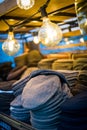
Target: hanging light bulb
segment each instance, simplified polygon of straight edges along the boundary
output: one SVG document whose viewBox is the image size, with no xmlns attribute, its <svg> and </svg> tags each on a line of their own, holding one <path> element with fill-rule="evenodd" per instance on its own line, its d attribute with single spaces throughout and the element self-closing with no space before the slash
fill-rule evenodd
<svg viewBox="0 0 87 130">
<path fill-rule="evenodd" d="M 62 32 L 59 26 L 54 23 L 51 22 L 47 16 L 47 14 L 44 7 L 41 7 L 41 11 L 40 9 L 43 19 L 43 24 L 40 29 L 38 33 L 39 41 L 42 42 L 43 45 L 51 47 L 52 46 L 54 46 L 58 44 L 62 39 Z"/>
<path fill-rule="evenodd" d="M 12 30 L 10 31 L 9 31 L 7 40 L 3 43 L 2 48 L 2 49 L 7 55 L 11 56 L 15 54 L 19 51 L 20 47 L 20 45 L 16 39 L 14 39 L 14 35 Z"/>
<path fill-rule="evenodd" d="M 35 32 L 32 32 L 33 37 L 33 41 L 35 44 L 39 44 L 38 32 L 37 31 L 33 31 Z"/>
<path fill-rule="evenodd" d="M 35 0 L 17 0 L 17 4 L 19 8 L 27 10 L 33 7 L 35 3 Z"/>
<path fill-rule="evenodd" d="M 33 41 L 35 44 L 39 44 L 39 40 L 38 36 L 34 36 Z"/>
</svg>

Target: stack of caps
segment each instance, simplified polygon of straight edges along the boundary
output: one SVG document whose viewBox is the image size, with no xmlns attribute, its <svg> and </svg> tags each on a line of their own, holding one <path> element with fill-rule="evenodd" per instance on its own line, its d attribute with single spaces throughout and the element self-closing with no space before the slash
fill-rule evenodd
<svg viewBox="0 0 87 130">
<path fill-rule="evenodd" d="M 9 115 L 10 113 L 10 104 L 11 102 L 14 98 L 13 91 L 6 91 L 0 90 L 0 112 L 2 112 Z"/>
<path fill-rule="evenodd" d="M 22 104 L 24 108 L 30 109 L 31 119 L 31 123 L 33 127 L 37 130 L 57 130 L 59 126 L 60 122 L 61 109 L 60 108 L 61 104 L 66 100 L 72 96 L 67 85 L 68 84 L 61 83 L 61 81 L 59 77 L 55 75 L 39 75 L 35 77 L 34 77 L 28 81 L 26 85 L 23 90 L 22 95 Z"/>
<path fill-rule="evenodd" d="M 80 71 L 78 78 L 79 83 L 84 85 L 87 86 L 87 70 L 82 70 L 84 71 Z"/>
<path fill-rule="evenodd" d="M 38 68 L 41 69 L 52 69 L 52 63 L 57 59 L 53 58 L 45 58 L 47 59 L 42 59 L 38 64 Z"/>
<path fill-rule="evenodd" d="M 73 60 L 71 59 L 63 59 L 59 60 L 54 61 L 53 65 L 52 63 L 52 69 L 55 70 L 72 70 L 73 68 Z"/>
<path fill-rule="evenodd" d="M 18 96 L 11 102 L 10 107 L 10 116 L 15 119 L 22 121 L 26 123 L 28 122 L 29 124 L 30 118 L 30 114 L 29 109 L 23 108 L 22 105 L 21 99 L 21 95 Z"/>
<path fill-rule="evenodd" d="M 79 71 L 78 80 L 77 84 L 73 87 L 72 92 L 76 94 L 79 93 L 83 91 L 87 91 L 87 70 L 81 70 L 83 71 Z"/>
<path fill-rule="evenodd" d="M 87 70 L 87 58 L 79 58 L 75 60 L 74 59 L 73 65 L 73 69 L 76 70 Z"/>
<path fill-rule="evenodd" d="M 72 59 L 77 60 L 75 59 L 82 58 L 87 58 L 87 53 L 85 53 L 85 51 L 81 53 L 72 53 Z"/>
<path fill-rule="evenodd" d="M 72 97 L 63 103 L 61 107 L 62 112 L 61 121 L 61 126 L 60 130 L 87 130 L 87 92 L 83 92 L 81 93 L 76 95 Z"/>
<path fill-rule="evenodd" d="M 55 71 L 60 72 L 64 75 L 68 82 L 71 90 L 72 89 L 74 88 L 74 87 L 77 83 L 78 79 L 79 71 L 73 70 L 57 70 Z"/>
</svg>

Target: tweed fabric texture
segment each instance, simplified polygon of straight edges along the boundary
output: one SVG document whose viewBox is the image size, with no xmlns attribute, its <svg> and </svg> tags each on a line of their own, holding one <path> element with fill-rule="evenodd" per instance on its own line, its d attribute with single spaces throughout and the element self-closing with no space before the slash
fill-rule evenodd
<svg viewBox="0 0 87 130">
<path fill-rule="evenodd" d="M 77 84 L 78 78 L 80 72 L 76 70 L 55 70 L 58 72 L 62 73 L 64 75 L 68 82 L 71 90 L 72 89 L 73 89 L 76 84 Z"/>
<path fill-rule="evenodd" d="M 73 60 L 71 59 L 62 59 L 60 60 L 55 60 L 52 65 L 52 69 L 55 70 L 72 70 L 73 68 Z"/>
<path fill-rule="evenodd" d="M 38 68 L 41 69 L 52 69 L 52 63 L 57 59 L 55 58 L 47 58 L 40 60 L 38 63 Z"/>
<path fill-rule="evenodd" d="M 24 108 L 30 109 L 31 121 L 32 126 L 37 130 L 57 130 L 59 126 L 60 122 L 60 117 L 61 113 L 60 106 L 63 102 L 72 96 L 72 94 L 71 94 L 65 78 L 61 73 L 49 70 L 37 70 L 30 74 L 30 78 L 23 90 L 22 95 L 22 104 Z"/>
<path fill-rule="evenodd" d="M 32 72 L 30 74 L 24 78 L 19 80 L 12 85 L 12 89 L 14 93 L 15 96 L 17 96 L 21 94 L 27 82 L 32 78 L 39 75 L 52 75 L 50 74 L 56 75 L 60 77 L 61 82 L 67 83 L 68 85 L 68 83 L 64 76 L 60 73 L 55 71 L 49 70 L 36 70 Z"/>
<path fill-rule="evenodd" d="M 72 88 L 72 93 L 75 95 L 84 91 L 87 91 L 87 70 L 80 70 L 78 76 L 77 80 L 77 84 Z"/>
<path fill-rule="evenodd" d="M 75 60 L 74 59 L 73 65 L 73 69 L 76 70 L 86 70 L 87 66 L 87 58 L 79 58 Z"/>
<path fill-rule="evenodd" d="M 28 53 L 27 58 L 27 66 L 30 67 L 37 67 L 38 62 L 44 57 L 41 55 L 41 53 L 37 50 L 32 50 Z"/>
</svg>

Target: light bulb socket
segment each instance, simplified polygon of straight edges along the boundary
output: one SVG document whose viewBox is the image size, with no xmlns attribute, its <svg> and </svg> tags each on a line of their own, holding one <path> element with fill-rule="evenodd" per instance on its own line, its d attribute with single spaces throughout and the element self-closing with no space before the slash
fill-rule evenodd
<svg viewBox="0 0 87 130">
<path fill-rule="evenodd" d="M 46 11 L 46 7 L 48 6 L 45 5 L 41 7 L 40 8 L 41 16 L 43 17 L 47 17 L 48 16 Z"/>
<path fill-rule="evenodd" d="M 9 30 L 9 32 L 13 32 L 13 27 L 10 27 Z"/>
<path fill-rule="evenodd" d="M 33 36 L 37 36 L 38 34 L 37 30 L 36 32 L 33 32 L 32 34 Z"/>
</svg>

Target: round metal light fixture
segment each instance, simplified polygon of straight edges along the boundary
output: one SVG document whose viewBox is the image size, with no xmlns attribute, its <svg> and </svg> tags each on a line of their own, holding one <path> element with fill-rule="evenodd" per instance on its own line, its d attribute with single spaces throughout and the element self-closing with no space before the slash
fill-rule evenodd
<svg viewBox="0 0 87 130">
<path fill-rule="evenodd" d="M 27 10 L 33 7 L 35 3 L 35 0 L 17 0 L 17 4 L 19 8 Z"/>
</svg>

